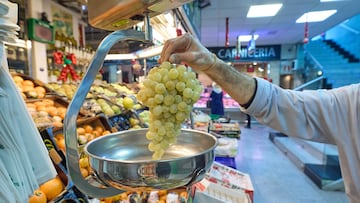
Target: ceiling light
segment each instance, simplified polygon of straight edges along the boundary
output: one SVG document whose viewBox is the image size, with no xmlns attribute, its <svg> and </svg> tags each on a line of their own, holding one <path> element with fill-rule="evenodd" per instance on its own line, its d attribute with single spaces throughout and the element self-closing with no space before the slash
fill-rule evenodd
<svg viewBox="0 0 360 203">
<path fill-rule="evenodd" d="M 338 11 L 336 10 L 326 10 L 324 11 L 317 11 L 305 13 L 299 18 L 296 21 L 296 23 L 315 22 L 320 22 L 325 20 Z"/>
<path fill-rule="evenodd" d="M 255 34 L 256 35 L 239 35 L 238 37 L 238 41 L 243 42 L 247 42 L 251 40 L 253 36 L 254 40 L 258 39 L 259 35 Z"/>
<path fill-rule="evenodd" d="M 268 4 L 264 5 L 257 5 L 251 6 L 247 14 L 248 19 L 249 18 L 264 17 L 275 16 L 278 11 L 279 11 L 282 6 L 282 4 Z"/>
<path fill-rule="evenodd" d="M 320 2 L 333 2 L 346 1 L 350 1 L 348 0 L 320 0 Z"/>
</svg>

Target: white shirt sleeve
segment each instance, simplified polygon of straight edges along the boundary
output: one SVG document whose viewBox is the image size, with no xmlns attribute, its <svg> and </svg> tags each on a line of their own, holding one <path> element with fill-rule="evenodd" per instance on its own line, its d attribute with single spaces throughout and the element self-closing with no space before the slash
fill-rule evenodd
<svg viewBox="0 0 360 203">
<path fill-rule="evenodd" d="M 358 118 L 358 114 L 355 110 L 359 102 L 354 102 L 355 91 L 359 90 L 359 85 L 355 85 L 331 90 L 317 90 L 295 91 L 283 89 L 264 80 L 257 78 L 257 91 L 252 103 L 247 109 L 241 108 L 241 110 L 254 116 L 259 122 L 264 124 L 287 135 L 320 142 L 330 143 L 334 144 L 336 134 L 349 132 L 351 121 Z"/>
</svg>

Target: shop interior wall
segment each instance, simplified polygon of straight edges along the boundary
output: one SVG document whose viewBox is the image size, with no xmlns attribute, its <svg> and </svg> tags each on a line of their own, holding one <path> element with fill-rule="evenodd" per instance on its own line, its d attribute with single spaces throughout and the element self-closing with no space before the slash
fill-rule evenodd
<svg viewBox="0 0 360 203">
<path fill-rule="evenodd" d="M 72 15 L 73 31 L 73 35 L 78 44 L 80 44 L 79 39 L 79 24 L 85 27 L 82 30 L 83 31 L 82 36 L 85 36 L 85 29 L 86 23 L 81 20 L 81 18 L 80 14 L 72 11 L 54 2 L 49 3 L 49 0 L 43 0 L 43 11 L 47 13 L 49 18 L 50 22 L 52 22 L 52 8 L 55 8 Z M 86 42 L 84 38 L 83 42 L 86 47 Z"/>
</svg>

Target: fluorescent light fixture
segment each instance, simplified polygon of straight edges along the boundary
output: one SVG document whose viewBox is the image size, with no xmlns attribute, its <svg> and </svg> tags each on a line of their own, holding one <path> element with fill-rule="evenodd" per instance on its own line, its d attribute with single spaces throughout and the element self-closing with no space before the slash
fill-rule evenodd
<svg viewBox="0 0 360 203">
<path fill-rule="evenodd" d="M 320 2 L 333 2 L 346 1 L 350 1 L 348 0 L 320 0 Z"/>
<path fill-rule="evenodd" d="M 257 38 L 258 40 L 259 35 L 255 34 L 256 35 L 239 35 L 238 37 L 238 41 L 243 42 L 247 42 L 251 40 L 253 36 L 255 41 Z"/>
<path fill-rule="evenodd" d="M 305 13 L 299 18 L 296 21 L 296 23 L 315 22 L 320 22 L 325 20 L 337 12 L 338 11 L 334 9 L 334 10 L 316 11 Z"/>
<path fill-rule="evenodd" d="M 107 54 L 105 58 L 105 60 L 125 60 L 136 59 L 147 58 L 155 56 L 160 55 L 161 52 L 163 48 L 163 46 L 158 46 L 156 47 L 150 47 L 133 53 L 125 54 Z"/>
<path fill-rule="evenodd" d="M 257 5 L 251 6 L 247 14 L 247 18 L 265 17 L 275 16 L 282 6 L 282 4 L 280 3 L 278 4 L 273 4 Z"/>
</svg>

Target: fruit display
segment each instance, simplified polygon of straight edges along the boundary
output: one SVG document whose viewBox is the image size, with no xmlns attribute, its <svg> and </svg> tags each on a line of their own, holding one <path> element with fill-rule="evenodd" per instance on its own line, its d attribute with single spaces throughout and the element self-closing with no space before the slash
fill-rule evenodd
<svg viewBox="0 0 360 203">
<path fill-rule="evenodd" d="M 51 96 L 46 98 L 33 100 L 27 100 L 26 103 L 27 108 L 31 115 L 37 127 L 48 127 L 46 126 L 62 127 L 63 125 L 63 120 L 65 117 L 66 112 L 68 103 L 60 98 L 55 96 Z"/>
<path fill-rule="evenodd" d="M 185 119 L 189 117 L 194 103 L 197 102 L 202 91 L 202 87 L 200 83 L 196 78 L 196 74 L 192 71 L 188 71 L 184 65 L 173 65 L 168 62 L 164 62 L 159 67 L 155 67 L 150 70 L 148 76 L 143 82 L 143 86 L 137 95 L 137 99 L 150 108 L 150 115 L 149 130 L 145 136 L 151 141 L 148 146 L 149 150 L 153 152 L 153 159 L 160 159 L 170 144 L 176 142 L 176 137 L 180 134 L 181 126 L 185 120 Z"/>
<path fill-rule="evenodd" d="M 83 146 L 88 142 L 96 138 L 101 136 L 105 136 L 117 130 L 112 128 L 109 124 L 106 118 L 102 116 L 97 116 L 92 118 L 87 118 L 80 120 L 78 120 L 77 125 L 77 138 L 79 147 Z M 65 138 L 62 129 L 56 129 L 52 132 L 53 139 L 57 147 L 66 155 L 66 151 Z M 88 156 L 84 153 L 81 153 L 79 161 L 79 166 L 81 174 L 85 177 L 89 176 L 92 172 L 89 164 Z"/>
<path fill-rule="evenodd" d="M 118 115 L 112 116 L 108 118 L 110 125 L 115 128 L 119 131 L 135 129 L 144 128 L 149 126 L 145 124 L 144 124 L 137 114 L 133 111 L 128 110 Z"/>
<path fill-rule="evenodd" d="M 45 86 L 42 82 L 33 79 L 28 76 L 21 74 L 16 73 L 12 73 L 12 78 L 20 92 L 23 99 L 39 99 L 44 98 L 46 94 L 48 94 L 52 93 L 51 90 L 46 87 Z"/>
<path fill-rule="evenodd" d="M 146 110 L 144 110 L 138 113 L 139 117 L 140 120 L 147 126 L 149 126 L 150 115 L 150 111 Z"/>
<path fill-rule="evenodd" d="M 107 203 L 124 202 L 143 203 L 141 202 L 156 203 L 187 203 L 189 198 L 188 197 L 188 193 L 186 189 L 184 188 L 178 188 L 180 189 L 166 190 L 142 191 L 134 192 L 128 191 L 112 197 L 102 198 L 100 199 L 100 203 Z"/>
<path fill-rule="evenodd" d="M 110 86 L 115 90 L 122 94 L 129 95 L 133 95 L 134 93 L 134 91 L 130 90 L 127 86 L 115 83 L 110 84 Z"/>
<path fill-rule="evenodd" d="M 85 118 L 78 120 L 77 125 L 77 138 L 79 146 L 81 146 L 92 140 L 97 137 L 103 136 L 111 133 L 112 132 L 116 131 L 116 129 L 114 128 L 109 124 L 107 119 L 103 116 L 97 116 L 95 117 L 89 118 Z M 55 142 L 59 149 L 63 150 L 65 153 L 65 141 L 63 133 L 61 128 L 59 129 L 54 129 L 53 131 L 53 135 Z"/>
<path fill-rule="evenodd" d="M 50 83 L 46 85 L 46 86 L 57 93 L 58 95 L 63 96 L 70 100 L 72 99 L 77 89 L 77 85 L 70 83 L 64 83 L 66 84 L 58 83 Z"/>
<path fill-rule="evenodd" d="M 32 196 L 30 197 L 29 198 L 29 203 L 46 203 L 51 201 L 57 198 L 64 192 L 65 188 L 65 186 L 63 182 L 58 175 L 55 178 L 51 179 L 44 183 L 40 185 L 40 187 L 36 190 L 34 191 Z"/>
</svg>

